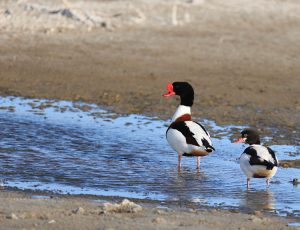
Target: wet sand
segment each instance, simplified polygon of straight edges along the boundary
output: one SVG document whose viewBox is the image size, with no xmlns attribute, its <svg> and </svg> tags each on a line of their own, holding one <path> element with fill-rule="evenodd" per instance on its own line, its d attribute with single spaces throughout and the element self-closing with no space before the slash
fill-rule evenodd
<svg viewBox="0 0 300 230">
<path fill-rule="evenodd" d="M 156 116 L 165 119 L 171 117 L 178 104 L 178 100 L 166 99 L 161 96 L 167 83 L 175 81 L 190 81 L 194 87 L 196 94 L 193 114 L 202 119 L 213 119 L 219 124 L 235 124 L 250 125 L 273 137 L 272 143 L 299 144 L 300 122 L 300 55 L 300 3 L 292 0 L 253 1 L 249 2 L 229 1 L 182 1 L 150 1 L 70 1 L 7 1 L 0 2 L 0 94 L 40 98 L 52 98 L 93 102 L 119 113 L 139 113 Z M 157 228 L 161 229 L 189 227 L 196 228 L 222 229 L 225 224 L 233 228 L 250 229 L 263 229 L 267 228 L 284 229 L 285 222 L 277 223 L 278 219 L 266 222 L 266 225 L 252 223 L 247 215 L 227 213 L 222 211 L 214 213 L 204 212 L 198 213 L 176 212 L 165 216 L 158 227 L 153 223 L 154 215 L 150 209 L 139 214 L 114 214 L 103 217 L 92 213 L 96 205 L 80 198 L 77 203 L 92 212 L 79 216 L 69 216 L 75 201 L 60 199 L 53 201 L 34 200 L 27 198 L 21 199 L 15 194 L 0 193 L 3 204 L 1 208 L 1 228 L 50 228 L 60 229 L 82 227 L 93 230 L 98 223 L 104 220 L 102 229 L 137 226 L 148 229 Z M 35 218 L 12 220 L 6 218 L 8 214 L 19 211 L 24 212 L 50 212 L 50 217 L 46 220 Z M 37 221 L 48 224 L 53 218 L 57 224 L 34 225 Z M 210 218 L 214 221 L 211 225 Z"/>
<path fill-rule="evenodd" d="M 299 143 L 300 99 L 300 69 L 299 65 L 300 39 L 300 5 L 294 1 L 256 1 L 242 5 L 232 0 L 225 3 L 218 1 L 198 1 L 174 5 L 171 1 L 149 3 L 132 1 L 109 1 L 90 1 L 90 5 L 75 1 L 67 5 L 58 0 L 54 4 L 40 3 L 36 1 L 25 1 L 18 4 L 8 0 L 3 6 L 1 33 L 0 94 L 30 97 L 53 98 L 72 100 L 82 100 L 107 106 L 118 113 L 141 113 L 157 116 L 166 119 L 172 116 L 178 101 L 161 97 L 167 83 L 175 81 L 188 81 L 193 84 L 196 94 L 193 114 L 199 118 L 216 120 L 218 124 L 240 124 L 254 126 L 266 133 L 273 133 L 273 142 L 280 143 L 284 139 L 289 139 L 291 143 Z M 62 15 L 54 15 L 46 12 L 70 8 L 74 14 L 85 13 L 90 16 L 100 15 L 103 19 L 101 26 L 97 24 L 91 26 L 88 22 L 69 19 Z M 178 20 L 174 21 L 174 6 Z"/>
<path fill-rule="evenodd" d="M 281 160 L 280 163 L 281 166 L 285 168 L 288 167 L 300 168 L 300 160 Z"/>
<path fill-rule="evenodd" d="M 113 204 L 120 204 L 122 199 L 106 204 L 94 202 L 91 198 L 74 197 L 70 196 L 46 198 L 35 196 L 37 198 L 32 198 L 28 194 L 11 192 L 0 192 L 1 209 L 0 213 L 1 229 L 224 229 L 224 225 L 228 229 L 269 229 L 271 228 L 277 230 L 287 229 L 292 230 L 297 228 L 287 226 L 289 220 L 276 217 L 266 216 L 260 212 L 256 212 L 251 214 L 245 214 L 235 210 L 224 210 L 210 209 L 199 211 L 192 209 L 181 210 L 169 208 L 155 208 L 155 204 L 142 205 L 134 204 L 117 207 Z"/>
</svg>

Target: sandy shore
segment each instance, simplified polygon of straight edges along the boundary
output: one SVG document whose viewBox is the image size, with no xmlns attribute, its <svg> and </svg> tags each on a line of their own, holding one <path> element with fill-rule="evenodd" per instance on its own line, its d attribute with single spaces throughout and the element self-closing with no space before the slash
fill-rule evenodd
<svg viewBox="0 0 300 230">
<path fill-rule="evenodd" d="M 82 100 L 99 104 L 120 113 L 141 113 L 167 119 L 173 114 L 178 102 L 161 97 L 167 83 L 175 81 L 188 81 L 192 83 L 196 92 L 194 115 L 202 119 L 213 119 L 219 124 L 237 124 L 250 125 L 258 128 L 264 133 L 272 136 L 272 143 L 299 144 L 300 122 L 300 29 L 300 4 L 294 0 L 265 0 L 245 1 L 231 0 L 227 1 L 215 0 L 174 1 L 170 0 L 136 1 L 58 1 L 24 0 L 20 1 L 6 0 L 0 2 L 0 94 L 42 98 L 53 98 L 71 100 Z M 137 213 L 119 213 L 99 214 L 99 205 L 83 198 L 32 199 L 24 194 L 1 192 L 0 196 L 1 202 L 0 217 L 1 222 L 0 229 L 161 229 L 187 228 L 194 229 L 232 229 L 286 229 L 286 220 L 272 217 L 256 216 L 226 211 L 158 211 L 149 207 Z M 85 212 L 76 214 L 71 211 L 81 206 Z"/>
<path fill-rule="evenodd" d="M 251 214 L 244 214 L 234 210 L 222 210 L 212 209 L 200 211 L 192 209 L 181 210 L 166 208 L 155 208 L 153 204 L 149 205 L 133 203 L 126 201 L 99 203 L 87 198 L 72 197 L 32 198 L 27 194 L 11 192 L 0 192 L 0 199 L 1 204 L 0 215 L 0 220 L 1 224 L 0 229 L 107 229 L 200 229 L 250 229 L 269 229 L 280 230 L 287 229 L 292 230 L 297 228 L 287 226 L 289 220 L 277 217 L 266 216 L 259 211 Z"/>
<path fill-rule="evenodd" d="M 196 117 L 216 120 L 219 124 L 244 124 L 257 127 L 265 133 L 272 134 L 273 142 L 278 143 L 288 139 L 290 143 L 299 143 L 300 99 L 300 66 L 300 31 L 300 4 L 296 1 L 254 1 L 241 3 L 237 0 L 223 1 L 166 1 L 97 1 L 31 1 L 2 1 L 0 15 L 0 52 L 0 94 L 87 101 L 104 105 L 120 113 L 141 113 L 159 116 L 164 119 L 170 118 L 178 102 L 161 97 L 166 83 L 176 81 L 190 81 L 195 88 L 196 96 L 193 112 Z"/>
</svg>

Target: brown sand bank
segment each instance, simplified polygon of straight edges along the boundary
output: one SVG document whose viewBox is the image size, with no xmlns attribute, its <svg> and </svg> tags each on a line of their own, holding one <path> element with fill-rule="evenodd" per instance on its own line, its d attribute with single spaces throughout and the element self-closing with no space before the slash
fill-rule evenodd
<svg viewBox="0 0 300 230">
<path fill-rule="evenodd" d="M 0 192 L 0 199 L 1 204 L 0 215 L 0 229 L 101 229 L 192 229 L 269 229 L 280 230 L 287 229 L 292 230 L 297 228 L 287 226 L 289 220 L 276 217 L 265 216 L 260 211 L 253 214 L 244 214 L 234 211 L 219 210 L 213 209 L 205 211 L 197 211 L 192 209 L 184 211 L 178 211 L 171 209 L 146 208 L 137 204 L 125 202 L 121 205 L 95 203 L 91 200 L 84 198 L 68 197 L 70 198 L 33 199 L 25 194 Z"/>
<path fill-rule="evenodd" d="M 177 102 L 161 97 L 166 83 L 176 81 L 190 81 L 195 88 L 196 96 L 193 112 L 195 116 L 215 120 L 220 124 L 244 124 L 258 127 L 269 133 L 275 131 L 266 127 L 280 128 L 281 135 L 273 133 L 273 142 L 284 140 L 290 143 L 299 143 L 300 99 L 300 4 L 294 0 L 249 1 L 167 1 L 37 1 L 2 1 L 0 15 L 0 94 L 73 100 L 83 100 L 108 106 L 117 112 L 126 113 L 141 113 L 159 116 L 165 119 L 170 117 L 177 106 Z"/>
</svg>

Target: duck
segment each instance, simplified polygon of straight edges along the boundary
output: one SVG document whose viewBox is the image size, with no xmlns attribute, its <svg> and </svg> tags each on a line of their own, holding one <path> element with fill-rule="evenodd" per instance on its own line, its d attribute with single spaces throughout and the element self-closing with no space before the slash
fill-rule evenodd
<svg viewBox="0 0 300 230">
<path fill-rule="evenodd" d="M 206 156 L 215 151 L 210 138 L 210 135 L 203 125 L 198 122 L 192 120 L 191 113 L 191 107 L 193 106 L 194 98 L 194 90 L 190 83 L 186 82 L 174 82 L 171 84 L 170 82 L 166 87 L 167 93 L 163 94 L 164 97 L 179 96 L 180 98 L 180 104 L 177 108 L 173 116 L 170 124 L 166 131 L 166 137 L 167 141 L 174 151 L 175 150 L 178 154 L 178 170 L 180 173 L 181 167 L 181 162 L 182 156 L 193 157 L 197 157 L 197 169 L 200 170 L 200 157 Z"/>
<path fill-rule="evenodd" d="M 268 188 L 270 184 L 270 179 L 276 174 L 279 163 L 274 151 L 269 147 L 261 145 L 260 136 L 257 130 L 251 128 L 247 128 L 241 131 L 241 136 L 235 143 L 245 143 L 250 145 L 243 151 L 240 157 L 239 161 L 242 172 L 246 175 L 247 179 L 247 187 L 249 190 L 250 184 L 250 178 L 266 178 L 266 184 Z"/>
</svg>

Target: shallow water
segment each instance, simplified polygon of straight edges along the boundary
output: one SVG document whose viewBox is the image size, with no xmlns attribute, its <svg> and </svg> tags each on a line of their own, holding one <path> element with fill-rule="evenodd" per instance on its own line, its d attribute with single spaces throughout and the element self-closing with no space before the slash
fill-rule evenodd
<svg viewBox="0 0 300 230">
<path fill-rule="evenodd" d="M 197 172 L 195 158 L 183 158 L 183 167 L 180 176 L 177 171 L 177 155 L 168 145 L 165 139 L 165 133 L 168 122 L 154 118 L 137 115 L 119 116 L 101 109 L 95 105 L 91 105 L 61 101 L 34 100 L 10 97 L 1 97 L 0 102 L 0 122 L 1 126 L 0 139 L 0 175 L 6 187 L 15 187 L 19 189 L 42 190 L 60 193 L 101 195 L 106 196 L 116 196 L 163 201 L 193 202 L 197 206 L 206 205 L 223 207 L 227 206 L 253 210 L 267 210 L 284 215 L 300 216 L 300 186 L 294 186 L 289 182 L 294 178 L 299 177 L 299 169 L 287 168 L 280 168 L 272 181 L 270 188 L 266 190 L 265 181 L 260 179 L 251 180 L 251 189 L 247 191 L 245 185 L 246 179 L 239 169 L 238 158 L 246 146 L 232 144 L 229 139 L 230 131 L 243 129 L 241 126 L 217 126 L 213 121 L 202 121 L 204 125 L 214 132 L 218 138 L 213 138 L 213 143 L 217 150 L 211 155 L 201 159 L 201 173 Z M 276 151 L 278 159 L 299 159 L 299 146 L 275 145 L 270 147 Z"/>
</svg>

